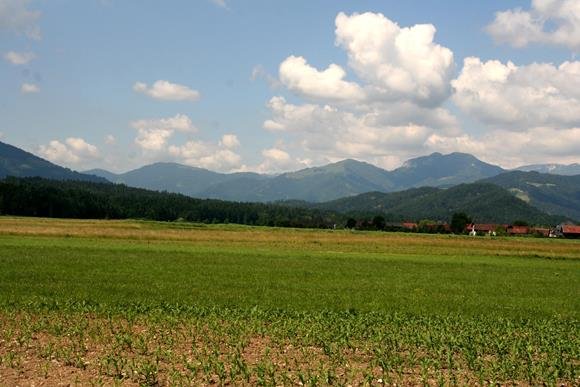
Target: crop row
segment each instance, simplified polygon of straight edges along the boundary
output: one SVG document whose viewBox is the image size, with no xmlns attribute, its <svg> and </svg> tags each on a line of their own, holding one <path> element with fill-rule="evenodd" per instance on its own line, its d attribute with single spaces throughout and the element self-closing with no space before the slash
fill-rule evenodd
<svg viewBox="0 0 580 387">
<path fill-rule="evenodd" d="M 83 375 L 95 382 L 151 385 L 162 384 L 196 385 L 203 384 L 315 385 L 320 384 L 418 384 L 441 385 L 490 384 L 511 382 L 531 384 L 575 384 L 579 382 L 580 345 L 577 321 L 556 318 L 541 320 L 512 319 L 496 316 L 465 317 L 453 316 L 422 316 L 383 312 L 358 313 L 354 311 L 302 313 L 259 309 L 190 308 L 186 311 L 168 306 L 141 310 L 96 310 L 77 306 L 76 310 L 30 309 L 26 311 L 6 308 L 0 313 L 0 374 L 9 375 L 8 369 L 20 380 L 26 373 L 48 378 L 55 368 L 70 367 L 75 375 Z"/>
</svg>

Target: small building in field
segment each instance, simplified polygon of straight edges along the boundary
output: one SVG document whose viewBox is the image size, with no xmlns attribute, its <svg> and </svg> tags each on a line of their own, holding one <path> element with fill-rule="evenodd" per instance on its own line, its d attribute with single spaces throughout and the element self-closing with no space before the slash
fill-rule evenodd
<svg viewBox="0 0 580 387">
<path fill-rule="evenodd" d="M 531 233 L 537 236 L 541 236 L 546 237 L 550 236 L 550 230 L 549 228 L 533 227 L 530 229 L 530 233 Z"/>
<path fill-rule="evenodd" d="M 409 230 L 416 230 L 418 226 L 418 224 L 414 222 L 404 222 L 401 224 L 404 229 Z"/>
<path fill-rule="evenodd" d="M 510 225 L 512 226 L 508 226 L 507 231 L 508 235 L 512 235 L 514 236 L 521 235 L 525 235 L 530 233 L 530 228 L 527 226 L 516 226 Z"/>
<path fill-rule="evenodd" d="M 580 226 L 574 225 L 565 224 L 561 224 L 556 227 L 556 231 L 558 235 L 567 238 L 580 238 Z"/>
<path fill-rule="evenodd" d="M 504 232 L 508 229 L 508 225 L 494 224 L 470 224 L 466 226 L 466 231 L 471 232 L 475 231 L 477 233 L 482 234 L 495 235 L 495 233 L 500 231 Z"/>
<path fill-rule="evenodd" d="M 477 232 L 486 233 L 494 232 L 498 226 L 499 225 L 493 224 L 474 224 L 475 229 Z"/>
</svg>

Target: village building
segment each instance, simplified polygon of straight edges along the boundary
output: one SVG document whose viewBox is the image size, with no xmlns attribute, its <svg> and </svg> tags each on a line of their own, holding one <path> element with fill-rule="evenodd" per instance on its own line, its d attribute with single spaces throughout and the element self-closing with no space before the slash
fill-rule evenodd
<svg viewBox="0 0 580 387">
<path fill-rule="evenodd" d="M 516 236 L 519 235 L 525 235 L 530 233 L 530 228 L 527 226 L 517 226 L 511 225 L 507 227 L 507 231 L 508 235 Z"/>
<path fill-rule="evenodd" d="M 468 224 L 466 227 L 466 231 L 468 231 L 470 235 L 484 234 L 491 235 L 495 236 L 498 231 L 506 232 L 508 225 L 496 224 Z"/>
<path fill-rule="evenodd" d="M 580 226 L 574 225 L 565 224 L 561 224 L 556 227 L 556 235 L 559 236 L 567 238 L 580 238 Z"/>
<path fill-rule="evenodd" d="M 409 230 L 416 230 L 418 226 L 418 224 L 414 222 L 403 222 L 402 225 L 403 228 Z"/>
<path fill-rule="evenodd" d="M 531 233 L 535 235 L 546 237 L 548 237 L 550 234 L 550 230 L 549 228 L 533 227 L 530 230 Z"/>
</svg>

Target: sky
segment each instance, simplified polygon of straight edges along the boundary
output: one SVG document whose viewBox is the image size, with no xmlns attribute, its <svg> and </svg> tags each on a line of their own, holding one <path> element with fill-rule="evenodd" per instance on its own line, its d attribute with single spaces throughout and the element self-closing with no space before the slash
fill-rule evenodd
<svg viewBox="0 0 580 387">
<path fill-rule="evenodd" d="M 274 173 L 327 164 L 348 158 L 369 162 L 390 171 L 411 158 L 434 153 L 464 152 L 507 168 L 536 163 L 579 163 L 580 155 L 580 0 L 473 1 L 411 0 L 192 0 L 170 1 L 136 0 L 0 0 L 0 139 L 74 170 L 102 168 L 119 173 L 158 161 L 170 161 L 222 172 L 247 171 Z"/>
</svg>

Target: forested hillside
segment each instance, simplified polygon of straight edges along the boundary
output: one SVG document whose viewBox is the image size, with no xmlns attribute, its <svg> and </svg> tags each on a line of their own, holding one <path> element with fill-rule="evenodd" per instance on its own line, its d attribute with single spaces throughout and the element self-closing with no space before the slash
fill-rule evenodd
<svg viewBox="0 0 580 387">
<path fill-rule="evenodd" d="M 289 208 L 285 206 L 266 204 L 229 202 L 217 200 L 191 198 L 180 194 L 150 191 L 117 184 L 81 182 L 77 181 L 56 181 L 37 178 L 8 178 L 0 182 L 0 214 L 47 217 L 93 219 L 143 219 L 165 221 L 173 221 L 181 219 L 195 222 L 218 223 L 236 223 L 241 224 L 292 227 L 330 227 L 343 218 L 328 211 L 299 208 Z"/>
<path fill-rule="evenodd" d="M 61 167 L 14 146 L 0 142 L 0 179 L 7 176 L 24 177 L 33 177 L 37 176 L 49 179 L 64 180 L 78 180 L 98 182 L 106 182 L 106 179 L 94 175 L 79 173 L 66 168 Z"/>
<path fill-rule="evenodd" d="M 478 223 L 510 223 L 520 219 L 535 224 L 554 225 L 568 218 L 564 216 L 553 216 L 545 213 L 517 198 L 501 187 L 487 183 L 462 184 L 448 189 L 426 187 L 391 193 L 372 192 L 311 206 L 314 208 L 354 214 L 366 214 L 381 213 L 392 219 L 402 218 L 409 219 L 430 219 L 448 222 L 454 212 L 463 212 L 468 214 Z"/>
<path fill-rule="evenodd" d="M 563 215 L 576 219 L 580 219 L 580 175 L 570 176 L 566 176 L 533 172 L 514 171 L 506 173 L 484 180 L 484 182 L 488 182 L 502 187 L 508 190 L 514 195 L 533 206 L 547 213 L 557 215 Z"/>
</svg>

